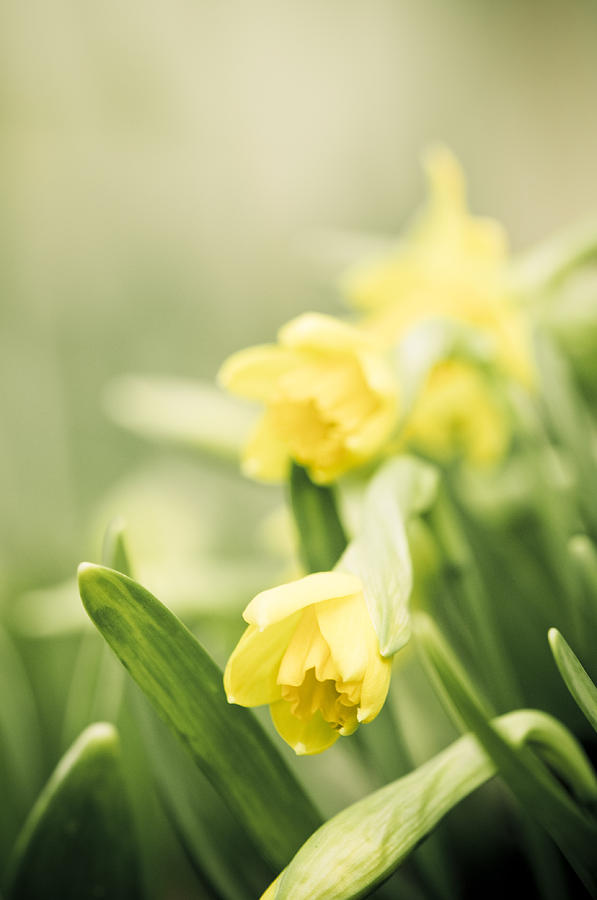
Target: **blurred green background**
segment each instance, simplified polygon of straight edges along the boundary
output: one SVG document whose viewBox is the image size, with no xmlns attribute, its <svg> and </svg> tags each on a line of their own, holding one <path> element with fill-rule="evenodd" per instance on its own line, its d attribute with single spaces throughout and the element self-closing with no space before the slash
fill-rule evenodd
<svg viewBox="0 0 597 900">
<path fill-rule="evenodd" d="M 283 320 L 307 308 L 340 309 L 333 285 L 336 258 L 320 264 L 321 231 L 395 233 L 422 195 L 419 153 L 430 140 L 442 139 L 459 155 L 468 174 L 473 208 L 503 220 L 517 249 L 597 209 L 597 119 L 597 5 L 593 2 L 428 2 L 277 0 L 206 2 L 107 0 L 102 4 L 69 0 L 4 0 L 0 25 L 2 237 L 0 367 L 2 426 L 0 442 L 1 563 L 6 601 L 15 592 L 68 576 L 88 550 L 90 512 L 116 481 L 158 452 L 110 423 L 102 411 L 101 391 L 111 377 L 133 370 L 212 378 L 225 354 L 245 344 L 270 339 Z"/>
<path fill-rule="evenodd" d="M 472 209 L 503 221 L 516 251 L 597 211 L 597 2 L 580 2 L 345 0 L 221 0 L 106 0 L 102 4 L 76 0 L 5 0 L 0 9 L 0 505 L 0 620 L 12 626 L 23 595 L 71 577 L 82 558 L 100 559 L 100 533 L 116 512 L 125 517 L 134 574 L 167 602 L 176 597 L 183 618 L 194 603 L 202 639 L 221 663 L 243 627 L 238 613 L 255 591 L 271 585 L 289 560 L 288 522 L 275 509 L 282 490 L 251 485 L 220 466 L 143 441 L 109 421 L 101 399 L 111 379 L 132 372 L 213 379 L 222 359 L 242 346 L 271 339 L 283 321 L 308 309 L 339 312 L 342 308 L 334 279 L 368 234 L 395 235 L 424 197 L 420 152 L 437 139 L 454 149 L 468 176 Z M 5 766 L 15 796 L 0 817 L 0 865 L 42 781 L 87 719 L 76 685 L 103 665 L 99 637 L 76 631 L 85 618 L 72 585 L 52 593 L 29 594 L 30 605 L 17 623 L 15 645 L 0 646 L 0 675 L 6 718 L 22 724 L 12 738 L 24 788 Z M 380 761 L 371 779 L 355 776 L 357 741 L 327 758 L 301 761 L 301 771 L 329 813 L 397 774 Z M 420 722 L 412 738 L 415 759 L 424 759 L 453 736 L 427 684 L 414 678 L 411 693 L 399 698 L 403 717 Z M 451 820 L 472 810 L 488 817 L 487 793 L 472 799 Z M 461 841 L 475 866 L 477 825 Z M 366 733 L 373 749 L 385 726 L 382 716 Z M 158 820 L 156 846 L 170 832 Z M 106 714 L 99 683 L 98 717 Z"/>
</svg>

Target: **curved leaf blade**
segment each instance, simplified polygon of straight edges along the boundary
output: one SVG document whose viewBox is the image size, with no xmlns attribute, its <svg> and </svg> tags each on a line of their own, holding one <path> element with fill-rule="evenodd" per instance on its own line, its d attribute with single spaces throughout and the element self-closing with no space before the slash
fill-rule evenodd
<svg viewBox="0 0 597 900">
<path fill-rule="evenodd" d="M 9 877 L 9 897 L 14 900 L 36 897 L 59 897 L 68 900 L 89 896 L 108 897 L 118 900 L 141 898 L 140 884 L 125 785 L 121 769 L 119 742 L 116 730 L 109 724 L 99 723 L 91 726 L 83 733 L 62 759 L 34 806 L 16 845 Z"/>
<path fill-rule="evenodd" d="M 488 720 L 472 686 L 462 674 L 458 662 L 431 620 L 426 614 L 418 613 L 416 620 L 417 639 L 434 680 L 441 685 L 450 712 L 454 712 L 469 730 L 473 731 L 488 754 L 495 762 L 501 777 L 525 808 L 553 839 L 590 892 L 597 896 L 597 859 L 594 852 L 597 842 L 597 820 L 568 795 L 537 756 L 524 747 L 516 749 L 496 731 Z M 590 801 L 595 802 L 594 791 Z"/>
<path fill-rule="evenodd" d="M 138 688 L 131 684 L 129 699 L 157 791 L 157 796 L 175 833 L 201 884 L 210 886 L 213 895 L 231 900 L 246 900 L 247 896 L 257 897 L 273 877 L 275 870 L 264 862 L 237 818 L 233 816 L 188 753 L 148 703 Z"/>
<path fill-rule="evenodd" d="M 224 691 L 221 671 L 185 626 L 151 594 L 131 579 L 110 569 L 85 563 L 78 569 L 81 598 L 89 616 L 156 709 L 186 746 L 196 762 L 248 831 L 267 859 L 277 866 L 284 865 L 304 840 L 320 823 L 318 813 L 249 709 L 228 704 Z"/>
<path fill-rule="evenodd" d="M 88 725 L 95 721 L 116 721 L 123 697 L 125 673 L 99 634 L 91 629 L 84 629 L 81 637 L 65 708 L 63 728 L 63 741 L 66 747 Z M 124 521 L 119 517 L 110 522 L 105 531 L 102 552 L 102 560 L 104 564 L 127 575 L 132 575 L 124 534 Z"/>
<path fill-rule="evenodd" d="M 548 637 L 552 653 L 560 673 L 571 695 L 594 729 L 597 731 L 597 688 L 568 644 L 559 631 L 555 628 L 551 628 L 548 633 Z"/>
<path fill-rule="evenodd" d="M 361 527 L 357 536 L 348 546 L 337 566 L 358 575 L 363 581 L 365 598 L 379 641 L 382 655 L 391 656 L 408 642 L 410 635 L 409 601 L 412 588 L 412 565 L 406 527 L 408 519 L 426 510 L 434 500 L 437 487 L 437 473 L 434 468 L 411 457 L 405 456 L 387 462 L 376 474 L 368 488 L 365 499 Z"/>
<path fill-rule="evenodd" d="M 364 896 L 393 872 L 454 806 L 496 773 L 496 766 L 472 734 L 467 734 L 417 769 L 352 805 L 325 823 L 305 844 L 264 895 L 267 900 L 350 900 Z M 516 747 L 531 743 L 553 760 L 557 757 L 564 764 L 558 770 L 566 779 L 571 779 L 581 794 L 595 795 L 595 781 L 589 766 L 580 749 L 563 726 L 544 712 L 525 710 L 507 714 L 493 721 L 495 729 Z M 561 758 L 561 741 L 573 742 L 576 751 L 573 766 Z"/>
</svg>

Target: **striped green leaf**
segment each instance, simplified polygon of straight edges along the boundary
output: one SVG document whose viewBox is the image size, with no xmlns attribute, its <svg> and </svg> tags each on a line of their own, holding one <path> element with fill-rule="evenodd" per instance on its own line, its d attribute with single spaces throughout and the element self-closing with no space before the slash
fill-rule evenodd
<svg viewBox="0 0 597 900">
<path fill-rule="evenodd" d="M 406 529 L 407 520 L 423 511 L 433 502 L 437 484 L 436 470 L 424 463 L 407 456 L 389 461 L 376 473 L 366 493 L 360 530 L 339 561 L 338 568 L 357 574 L 363 582 L 366 602 L 379 640 L 381 652 L 385 657 L 395 653 L 408 641 L 410 634 L 409 600 L 412 587 L 412 565 Z"/>
<path fill-rule="evenodd" d="M 489 722 L 473 687 L 463 673 L 457 661 L 429 617 L 418 613 L 416 620 L 417 640 L 433 677 L 442 686 L 441 695 L 447 699 L 447 707 L 477 738 L 498 769 L 500 775 L 527 811 L 550 835 L 591 893 L 597 896 L 597 819 L 570 796 L 553 776 L 540 759 L 527 748 L 515 748 Z M 578 752 L 569 741 L 553 747 L 563 761 L 573 765 L 573 758 Z M 580 799 L 594 804 L 597 797 L 597 784 L 593 771 L 589 769 L 593 785 Z"/>
<path fill-rule="evenodd" d="M 275 874 L 275 869 L 264 862 L 238 820 L 225 805 L 191 757 L 151 707 L 136 685 L 130 684 L 129 698 L 146 756 L 151 767 L 152 776 L 161 805 L 201 884 L 209 888 L 209 896 L 220 897 L 230 900 L 247 900 L 248 896 L 258 898 Z M 234 864 L 231 866 L 231 848 L 234 848 Z"/>
<path fill-rule="evenodd" d="M 133 580 L 110 569 L 85 563 L 79 569 L 80 596 L 90 617 L 157 710 L 186 746 L 198 765 L 231 808 L 268 860 L 278 866 L 285 864 L 300 845 L 320 823 L 318 814 L 270 740 L 249 710 L 227 703 L 220 670 L 186 627 L 152 595 Z"/>
<path fill-rule="evenodd" d="M 422 766 L 349 807 L 331 819 L 315 832 L 268 890 L 263 900 L 351 900 L 366 895 L 397 868 L 455 805 L 496 773 L 496 765 L 472 734 L 467 734 Z M 511 746 L 520 747 L 528 744 L 544 755 L 583 798 L 595 797 L 595 780 L 582 751 L 569 733 L 557 720 L 540 711 L 527 710 L 510 713 L 494 720 L 493 727 Z"/>
<path fill-rule="evenodd" d="M 551 628 L 548 633 L 548 638 L 553 655 L 561 675 L 575 701 L 593 727 L 597 732 L 597 688 L 564 638 L 556 628 Z"/>
</svg>

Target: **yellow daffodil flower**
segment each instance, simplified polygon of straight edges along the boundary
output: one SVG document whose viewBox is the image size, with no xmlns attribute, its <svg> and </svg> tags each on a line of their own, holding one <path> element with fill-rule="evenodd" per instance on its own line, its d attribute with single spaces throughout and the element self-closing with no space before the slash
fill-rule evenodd
<svg viewBox="0 0 597 900">
<path fill-rule="evenodd" d="M 448 360 L 438 365 L 432 370 L 401 435 L 401 442 L 437 459 L 447 461 L 456 456 L 478 466 L 492 465 L 503 457 L 510 439 L 511 428 L 507 411 L 486 373 L 470 363 L 460 360 Z"/>
<path fill-rule="evenodd" d="M 277 344 L 252 347 L 236 353 L 225 362 L 219 374 L 220 383 L 234 394 L 265 403 L 265 412 L 257 424 L 244 450 L 243 467 L 246 474 L 265 481 L 278 481 L 285 477 L 291 459 L 306 467 L 315 482 L 328 483 L 352 468 L 366 462 L 380 451 L 394 427 L 397 416 L 397 387 L 393 371 L 380 352 L 377 340 L 354 327 L 330 316 L 308 313 L 293 320 L 280 330 Z"/>
<path fill-rule="evenodd" d="M 366 313 L 364 326 L 382 339 L 396 343 L 414 326 L 432 317 L 452 318 L 472 326 L 489 336 L 494 344 L 497 367 L 505 374 L 528 386 L 533 383 L 534 370 L 526 322 L 507 285 L 507 238 L 503 229 L 496 221 L 471 216 L 467 208 L 464 177 L 458 162 L 446 148 L 439 147 L 430 152 L 424 160 L 430 194 L 427 206 L 392 254 L 355 266 L 347 275 L 343 286 L 350 301 Z"/>
<path fill-rule="evenodd" d="M 269 704 L 274 725 L 281 736 L 298 754 L 314 754 L 329 748 L 341 735 L 351 735 L 361 723 L 369 722 L 381 711 L 390 683 L 391 659 L 381 657 L 377 637 L 365 602 L 362 581 L 356 575 L 335 571 L 311 574 L 298 580 L 260 593 L 248 605 L 243 616 L 249 625 L 228 662 L 224 675 L 224 684 L 229 702 L 249 707 Z"/>
</svg>

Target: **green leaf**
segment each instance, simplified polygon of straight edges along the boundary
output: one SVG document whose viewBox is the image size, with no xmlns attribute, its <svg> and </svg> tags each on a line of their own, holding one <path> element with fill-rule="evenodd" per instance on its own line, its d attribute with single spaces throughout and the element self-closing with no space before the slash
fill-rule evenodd
<svg viewBox="0 0 597 900">
<path fill-rule="evenodd" d="M 282 580 L 283 570 L 279 561 L 266 557 L 261 558 L 256 554 L 251 557 L 224 556 L 220 558 L 206 555 L 191 563 L 181 563 L 179 568 L 168 571 L 165 565 L 151 569 L 146 563 L 144 570 L 152 581 L 152 587 L 157 593 L 168 592 L 168 605 L 180 616 L 191 622 L 203 616 L 218 617 L 238 616 L 246 603 L 247 595 L 251 596 L 263 589 L 264 583 Z M 13 631 L 28 638 L 43 639 L 75 634 L 92 629 L 89 620 L 81 606 L 76 579 L 71 578 L 57 585 L 24 593 L 16 601 L 10 615 L 10 624 Z"/>
<path fill-rule="evenodd" d="M 419 613 L 416 618 L 417 639 L 433 677 L 439 681 L 448 700 L 448 707 L 476 736 L 497 767 L 500 775 L 527 811 L 550 834 L 588 889 L 595 894 L 597 890 L 597 820 L 573 801 L 537 756 L 525 748 L 514 748 L 489 722 L 472 686 L 462 674 L 460 667 L 429 617 Z M 553 751 L 558 753 L 564 763 L 574 769 L 574 756 L 579 757 L 569 740 L 566 745 L 554 746 Z M 589 773 L 593 786 L 587 781 L 585 790 L 577 791 L 585 801 L 595 802 L 595 775 L 589 768 Z"/>
<path fill-rule="evenodd" d="M 179 445 L 207 452 L 217 457 L 237 462 L 255 417 L 252 407 L 229 396 L 209 383 L 171 377 L 127 375 L 117 378 L 108 385 L 104 397 L 104 406 L 110 417 L 119 425 L 145 438 Z"/>
<path fill-rule="evenodd" d="M 4 869 L 7 853 L 14 842 L 14 838 L 34 800 L 41 780 L 42 760 L 41 753 L 42 743 L 35 700 L 26 672 L 16 648 L 6 632 L 0 626 L 0 683 L 3 687 L 0 709 L 0 872 Z"/>
<path fill-rule="evenodd" d="M 132 573 L 124 536 L 125 532 L 125 527 L 124 522 L 121 518 L 117 518 L 111 521 L 105 531 L 102 553 L 102 560 L 104 565 L 130 577 Z"/>
<path fill-rule="evenodd" d="M 160 719 L 136 686 L 131 684 L 129 698 L 144 747 L 144 751 L 150 762 L 158 797 L 175 832 L 202 884 L 211 886 L 211 894 L 228 900 L 246 900 L 247 896 L 259 897 L 273 877 L 275 871 L 262 860 L 247 834 L 177 739 Z"/>
<path fill-rule="evenodd" d="M 338 568 L 354 573 L 363 581 L 365 597 L 379 641 L 382 655 L 390 656 L 398 651 L 410 638 L 409 599 L 412 587 L 412 566 L 405 525 L 409 518 L 424 511 L 433 500 L 437 484 L 437 470 L 408 456 L 387 462 L 372 480 L 365 498 L 361 527 L 357 536 L 349 545 L 338 564 Z"/>
<path fill-rule="evenodd" d="M 290 477 L 290 491 L 291 505 L 298 535 L 301 560 L 307 572 L 330 571 L 336 564 L 347 545 L 347 539 L 337 510 L 333 488 L 314 484 L 305 469 L 293 462 Z"/>
<path fill-rule="evenodd" d="M 575 640 L 578 646 L 582 647 L 584 654 L 590 653 L 594 645 L 592 638 L 597 627 L 597 549 L 594 542 L 586 534 L 575 534 L 568 541 L 567 548 L 583 587 L 582 596 L 577 598 L 573 611 L 576 615 L 571 624 L 575 626 Z"/>
<path fill-rule="evenodd" d="M 561 675 L 567 687 L 575 701 L 593 727 L 597 732 L 597 688 L 564 638 L 556 628 L 551 628 L 548 633 L 548 638 L 553 655 Z"/>
<path fill-rule="evenodd" d="M 593 417 L 576 385 L 569 363 L 545 334 L 539 332 L 534 341 L 535 353 L 542 387 L 541 398 L 541 412 L 557 443 L 573 462 L 577 487 L 577 501 L 581 512 L 590 528 L 597 532 L 597 512 L 594 499 L 597 494 L 597 470 L 594 457 L 593 444 L 596 429 Z"/>
<path fill-rule="evenodd" d="M 373 793 L 334 816 L 312 835 L 264 896 L 269 900 L 347 900 L 364 896 L 394 871 L 455 805 L 496 773 L 496 766 L 472 734 L 464 736 L 416 770 Z M 557 771 L 580 791 L 582 797 L 595 797 L 595 782 L 588 762 L 570 734 L 557 720 L 539 711 L 525 710 L 507 714 L 493 721 L 495 731 L 515 747 L 531 744 L 559 767 Z"/>
<path fill-rule="evenodd" d="M 63 731 L 63 743 L 66 747 L 82 729 L 93 722 L 101 720 L 115 722 L 122 702 L 125 673 L 106 644 L 94 630 L 85 630 L 82 635 L 65 708 Z M 127 575 L 132 574 L 124 538 L 124 522 L 118 517 L 108 524 L 104 537 L 102 555 L 103 563 Z"/>
<path fill-rule="evenodd" d="M 36 802 L 17 842 L 10 873 L 8 897 L 14 900 L 48 897 L 77 900 L 83 897 L 102 897 L 125 900 L 140 897 L 138 869 L 124 782 L 121 770 L 119 743 L 116 731 L 111 725 L 100 723 L 89 726 L 63 758 Z"/>
<path fill-rule="evenodd" d="M 79 732 L 88 725 L 97 720 L 116 722 L 121 705 L 124 683 L 124 671 L 114 658 L 109 649 L 96 632 L 89 630 L 82 634 L 66 701 L 62 734 L 62 744 L 67 747 Z"/>
<path fill-rule="evenodd" d="M 83 603 L 90 617 L 160 714 L 183 742 L 199 766 L 242 823 L 266 857 L 278 866 L 285 863 L 320 822 L 315 809 L 250 711 L 227 703 L 220 670 L 185 626 L 151 594 L 132 580 L 112 570 L 85 563 L 79 568 L 79 584 Z"/>
</svg>

